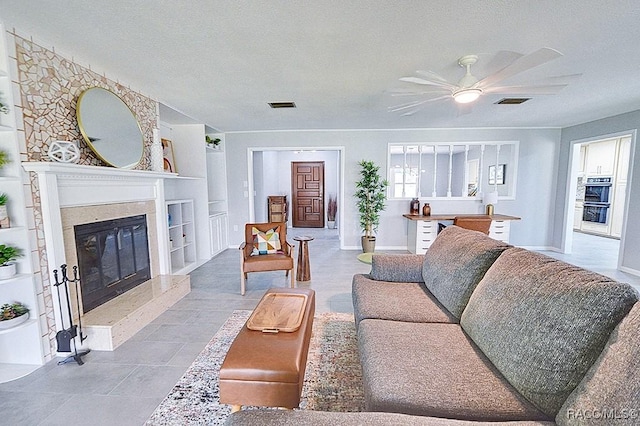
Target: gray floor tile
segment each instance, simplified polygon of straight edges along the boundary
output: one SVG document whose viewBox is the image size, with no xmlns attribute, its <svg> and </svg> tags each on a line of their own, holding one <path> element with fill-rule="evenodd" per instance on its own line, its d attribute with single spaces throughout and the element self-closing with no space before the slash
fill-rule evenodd
<svg viewBox="0 0 640 426">
<path fill-rule="evenodd" d="M 149 340 L 129 340 L 119 347 L 114 351 L 93 351 L 85 357 L 86 364 L 97 363 L 125 364 L 144 365 L 162 365 L 167 363 L 178 351 L 183 345 L 178 342 L 172 342 L 166 341 L 162 342 Z"/>
<path fill-rule="evenodd" d="M 38 426 L 58 426 L 81 425 L 104 426 L 138 426 L 143 424 L 163 398 L 159 397 L 153 398 L 122 396 L 82 394 L 67 400 Z"/>
<path fill-rule="evenodd" d="M 184 373 L 184 368 L 180 366 L 168 366 L 139 366 L 108 394 L 110 395 L 129 396 L 139 396 L 164 398 L 169 392 Z"/>
<path fill-rule="evenodd" d="M 45 394 L 41 392 L 4 391 L 0 391 L 0 411 L 2 419 L 2 423 L 8 425 L 38 425 L 48 417 L 67 401 L 75 397 L 70 394 Z"/>
</svg>

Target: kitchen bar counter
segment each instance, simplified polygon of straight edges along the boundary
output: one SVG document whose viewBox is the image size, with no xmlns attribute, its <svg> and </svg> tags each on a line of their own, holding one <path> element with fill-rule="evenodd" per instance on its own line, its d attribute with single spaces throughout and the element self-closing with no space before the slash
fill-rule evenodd
<svg viewBox="0 0 640 426">
<path fill-rule="evenodd" d="M 442 214 L 425 216 L 419 215 L 404 214 L 403 216 L 409 220 L 407 245 L 409 252 L 417 254 L 424 254 L 436 238 L 440 221 L 453 221 L 456 216 L 475 216 L 472 214 Z M 519 217 L 497 214 L 491 215 L 492 221 L 489 237 L 508 243 L 509 241 L 510 222 L 516 220 L 520 220 Z M 476 215 L 480 217 L 485 215 Z"/>
</svg>

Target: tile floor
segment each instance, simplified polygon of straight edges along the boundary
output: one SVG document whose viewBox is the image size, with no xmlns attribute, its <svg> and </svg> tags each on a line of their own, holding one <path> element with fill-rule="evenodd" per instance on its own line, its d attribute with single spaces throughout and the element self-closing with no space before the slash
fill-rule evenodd
<svg viewBox="0 0 640 426">
<path fill-rule="evenodd" d="M 284 273 L 276 272 L 250 275 L 247 284 L 247 294 L 243 297 L 239 295 L 239 252 L 229 249 L 191 273 L 192 292 L 114 352 L 92 352 L 84 358 L 86 365 L 80 366 L 74 363 L 58 366 L 54 360 L 25 378 L 0 385 L 0 411 L 4 423 L 14 425 L 142 425 L 234 309 L 252 309 L 267 288 L 288 285 Z M 289 235 L 311 235 L 316 238 L 309 245 L 312 280 L 299 285 L 316 289 L 317 311 L 352 312 L 350 287 L 352 274 L 368 272 L 369 266 L 356 260 L 357 251 L 340 251 L 336 230 L 294 229 Z M 558 258 L 593 269 L 622 281 L 630 282 L 640 289 L 640 278 L 614 270 L 618 241 L 576 234 L 573 255 L 546 253 Z"/>
</svg>

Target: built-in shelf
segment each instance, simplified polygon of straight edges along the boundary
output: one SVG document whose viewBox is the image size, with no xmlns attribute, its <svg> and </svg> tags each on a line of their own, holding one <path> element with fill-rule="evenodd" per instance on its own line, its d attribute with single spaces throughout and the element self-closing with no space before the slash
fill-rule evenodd
<svg viewBox="0 0 640 426">
<path fill-rule="evenodd" d="M 16 379 L 30 373 L 45 363 L 44 341 L 40 326 L 41 315 L 40 308 L 44 303 L 42 296 L 37 293 L 38 289 L 33 271 L 32 252 L 30 245 L 33 239 L 27 226 L 27 205 L 23 182 L 28 182 L 28 178 L 20 166 L 21 153 L 19 147 L 18 129 L 16 112 L 19 108 L 20 99 L 13 99 L 14 89 L 9 67 L 12 60 L 6 50 L 7 44 L 4 38 L 9 36 L 0 24 L 0 91 L 3 103 L 9 107 L 8 113 L 0 113 L 0 150 L 6 153 L 10 161 L 2 167 L 0 179 L 0 192 L 8 195 L 8 209 L 11 227 L 0 229 L 0 244 L 10 244 L 20 249 L 23 255 L 15 261 L 18 274 L 11 278 L 0 281 L 0 305 L 7 303 L 20 302 L 29 308 L 29 318 L 24 322 L 13 327 L 0 330 L 0 383 Z"/>
<path fill-rule="evenodd" d="M 187 273 L 197 265 L 197 257 L 195 241 L 194 210 L 193 200 L 173 200 L 166 203 L 167 209 L 167 218 L 169 242 L 168 241 L 171 274 L 182 274 Z"/>
</svg>

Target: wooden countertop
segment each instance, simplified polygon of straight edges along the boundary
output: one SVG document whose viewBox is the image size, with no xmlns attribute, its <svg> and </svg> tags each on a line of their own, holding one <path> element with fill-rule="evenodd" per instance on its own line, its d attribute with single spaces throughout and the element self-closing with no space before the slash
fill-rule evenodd
<svg viewBox="0 0 640 426">
<path fill-rule="evenodd" d="M 485 215 L 464 214 L 445 214 L 431 215 L 427 216 L 419 215 L 404 214 L 403 217 L 413 221 L 422 221 L 445 220 L 453 220 L 457 216 L 483 216 Z M 492 220 L 521 220 L 520 217 L 511 216 L 499 214 L 491 215 Z"/>
</svg>

